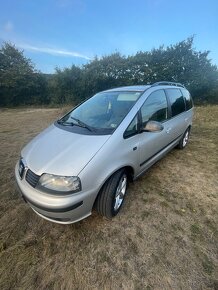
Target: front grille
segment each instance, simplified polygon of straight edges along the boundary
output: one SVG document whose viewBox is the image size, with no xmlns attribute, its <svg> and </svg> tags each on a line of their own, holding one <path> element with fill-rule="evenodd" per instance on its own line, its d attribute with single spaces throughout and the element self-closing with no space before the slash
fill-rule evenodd
<svg viewBox="0 0 218 290">
<path fill-rule="evenodd" d="M 39 180 L 40 176 L 37 175 L 29 169 L 28 168 L 26 175 L 26 180 L 31 186 L 35 188 Z"/>
</svg>

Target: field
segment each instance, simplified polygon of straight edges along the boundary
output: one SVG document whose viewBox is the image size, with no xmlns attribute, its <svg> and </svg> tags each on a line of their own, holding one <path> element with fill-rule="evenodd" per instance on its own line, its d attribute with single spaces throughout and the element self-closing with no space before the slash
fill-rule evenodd
<svg viewBox="0 0 218 290">
<path fill-rule="evenodd" d="M 59 225 L 44 220 L 36 215 L 18 195 L 14 180 L 14 167 L 22 148 L 29 140 L 64 112 L 59 109 L 16 109 L 0 110 L 0 272 L 0 289 L 148 289 L 218 289 L 218 155 L 217 151 L 218 137 L 218 106 L 195 107 L 195 118 L 190 142 L 187 148 L 182 151 L 175 149 L 159 162 L 140 178 L 130 185 L 125 203 L 119 216 L 112 220 L 108 220 L 95 213 L 90 217 L 78 223 L 69 225 Z"/>
</svg>

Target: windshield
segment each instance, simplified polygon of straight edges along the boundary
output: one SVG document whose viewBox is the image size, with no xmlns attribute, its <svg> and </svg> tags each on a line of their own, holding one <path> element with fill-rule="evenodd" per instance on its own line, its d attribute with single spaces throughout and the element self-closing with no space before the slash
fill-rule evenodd
<svg viewBox="0 0 218 290">
<path fill-rule="evenodd" d="M 101 130 L 105 130 L 109 133 L 113 132 L 119 125 L 124 118 L 133 106 L 141 94 L 141 92 L 124 92 L 121 91 L 117 92 L 106 92 L 97 94 L 80 105 L 61 119 L 62 124 L 80 126 L 89 130 L 94 130 L 96 131 Z"/>
</svg>

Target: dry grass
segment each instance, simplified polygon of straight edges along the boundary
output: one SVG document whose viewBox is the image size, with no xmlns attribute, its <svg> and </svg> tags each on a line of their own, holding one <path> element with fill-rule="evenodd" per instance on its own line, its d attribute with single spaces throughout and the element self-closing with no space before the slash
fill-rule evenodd
<svg viewBox="0 0 218 290">
<path fill-rule="evenodd" d="M 95 214 L 79 223 L 65 226 L 51 223 L 40 218 L 20 199 L 15 188 L 13 173 L 15 163 L 24 144 L 55 119 L 61 112 L 57 109 L 21 109 L 0 111 L 0 164 L 1 168 L 0 187 L 0 289 L 137 289 L 218 289 L 218 201 L 217 196 L 218 190 L 217 161 L 217 126 L 218 106 L 209 106 L 196 108 L 194 125 L 189 146 L 183 151 L 174 150 L 152 168 L 142 177 L 130 186 L 125 204 L 120 215 L 111 221 L 105 219 Z"/>
</svg>

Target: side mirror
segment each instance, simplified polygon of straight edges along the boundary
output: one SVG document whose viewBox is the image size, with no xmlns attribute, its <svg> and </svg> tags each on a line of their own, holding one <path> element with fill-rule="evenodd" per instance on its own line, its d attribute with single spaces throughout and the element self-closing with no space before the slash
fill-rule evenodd
<svg viewBox="0 0 218 290">
<path fill-rule="evenodd" d="M 163 130 L 164 129 L 163 125 L 159 122 L 155 121 L 148 121 L 145 126 L 142 130 L 142 132 L 159 132 Z"/>
</svg>

